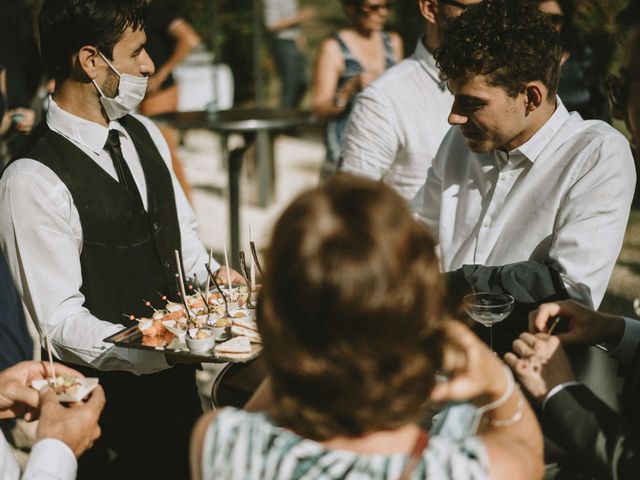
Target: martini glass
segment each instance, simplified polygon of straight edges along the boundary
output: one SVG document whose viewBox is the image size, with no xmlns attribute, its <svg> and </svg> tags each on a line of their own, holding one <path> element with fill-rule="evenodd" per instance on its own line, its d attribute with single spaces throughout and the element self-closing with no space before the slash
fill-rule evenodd
<svg viewBox="0 0 640 480">
<path fill-rule="evenodd" d="M 498 293 L 474 293 L 465 296 L 463 300 L 466 313 L 476 321 L 489 328 L 490 332 L 490 347 L 493 351 L 492 338 L 492 328 L 494 324 L 502 321 L 507 318 L 514 308 L 514 299 L 511 295 Z"/>
</svg>

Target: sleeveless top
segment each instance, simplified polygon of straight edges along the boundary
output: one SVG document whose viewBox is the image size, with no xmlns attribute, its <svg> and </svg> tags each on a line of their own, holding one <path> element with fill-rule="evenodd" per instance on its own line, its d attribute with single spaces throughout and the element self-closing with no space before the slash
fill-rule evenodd
<svg viewBox="0 0 640 480">
<path fill-rule="evenodd" d="M 231 408 L 225 408 L 219 412 L 208 428 L 203 446 L 202 459 L 203 479 L 238 480 L 260 479 L 271 480 L 364 479 L 397 480 L 409 458 L 409 454 L 363 454 L 345 450 L 331 449 L 315 441 L 301 437 L 290 430 L 276 426 L 269 416 L 262 412 L 248 412 Z M 429 443 L 412 475 L 411 479 L 489 479 L 488 455 L 483 443 L 478 437 L 468 437 L 460 442 L 435 436 L 429 438 Z"/>
<path fill-rule="evenodd" d="M 343 144 L 345 131 L 351 108 L 350 104 L 339 116 L 332 119 L 327 123 L 326 132 L 326 145 L 327 153 L 325 163 L 323 170 L 330 172 L 334 171 L 338 168 Z M 337 31 L 331 35 L 339 44 L 344 60 L 345 67 L 338 80 L 336 92 L 350 79 L 364 72 L 363 67 L 350 50 Z M 385 58 L 385 71 L 396 63 L 394 57 L 390 34 L 383 30 L 381 34 L 383 42 Z"/>
</svg>

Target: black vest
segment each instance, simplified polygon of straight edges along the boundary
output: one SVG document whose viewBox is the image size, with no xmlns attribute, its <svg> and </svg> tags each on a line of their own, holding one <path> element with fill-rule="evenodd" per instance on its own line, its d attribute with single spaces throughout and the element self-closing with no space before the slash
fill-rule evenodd
<svg viewBox="0 0 640 480">
<path fill-rule="evenodd" d="M 96 317 L 114 323 L 133 324 L 122 315 L 149 316 L 152 312 L 144 305 L 143 298 L 160 304 L 159 292 L 174 297 L 177 289 L 175 279 L 176 267 L 174 250 L 180 250 L 180 235 L 174 193 L 169 172 L 145 127 L 133 117 L 127 116 L 121 122 L 131 137 L 140 158 L 146 181 L 149 211 L 144 210 L 142 203 L 70 141 L 49 129 L 42 123 L 35 144 L 24 157 L 39 161 L 52 170 L 68 188 L 79 214 L 83 235 L 83 243 L 80 257 L 83 281 L 81 291 L 85 297 L 85 307 Z"/>
<path fill-rule="evenodd" d="M 81 291 L 85 297 L 84 306 L 99 319 L 119 324 L 133 325 L 124 315 L 148 316 L 153 312 L 144 304 L 143 299 L 160 304 L 159 292 L 176 299 L 177 285 L 175 279 L 176 267 L 174 250 L 180 250 L 180 233 L 173 188 L 169 171 L 145 127 L 133 117 L 128 116 L 120 121 L 129 134 L 138 153 L 145 176 L 148 199 L 148 211 L 144 210 L 142 202 L 71 142 L 42 123 L 29 140 L 29 149 L 20 157 L 35 159 L 50 168 L 68 188 L 78 211 L 82 228 L 83 242 L 80 257 L 82 276 Z M 101 419 L 102 437 L 96 445 L 80 459 L 78 478 L 85 478 L 93 480 L 119 478 L 188 478 L 188 441 L 191 428 L 201 411 L 193 366 L 178 366 L 155 374 L 138 376 L 122 371 L 106 372 L 70 365 L 88 376 L 98 376 L 106 394 L 107 402 Z"/>
</svg>

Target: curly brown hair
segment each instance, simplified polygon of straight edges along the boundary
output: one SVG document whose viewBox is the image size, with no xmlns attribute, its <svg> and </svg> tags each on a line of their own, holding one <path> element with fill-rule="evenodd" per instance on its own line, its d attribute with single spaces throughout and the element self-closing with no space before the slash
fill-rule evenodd
<svg viewBox="0 0 640 480">
<path fill-rule="evenodd" d="M 258 308 L 258 327 L 264 339 L 264 354 L 272 379 L 275 409 L 272 413 L 278 423 L 308 438 L 320 440 L 342 435 L 352 437 L 375 431 L 397 428 L 419 418 L 421 408 L 433 386 L 435 372 L 441 364 L 441 322 L 443 318 L 443 287 L 432 237 L 413 218 L 404 200 L 386 184 L 339 173 L 325 185 L 302 194 L 288 207 L 276 224 L 267 258 L 264 283 Z"/>
<path fill-rule="evenodd" d="M 485 0 L 470 7 L 461 15 L 450 22 L 443 42 L 434 55 L 443 80 L 461 79 L 484 75 L 489 85 L 502 87 L 509 95 L 515 97 L 527 82 L 539 80 L 548 88 L 548 98 L 554 97 L 558 88 L 562 50 L 560 37 L 546 17 L 537 9 L 537 2 L 526 0 Z"/>
</svg>

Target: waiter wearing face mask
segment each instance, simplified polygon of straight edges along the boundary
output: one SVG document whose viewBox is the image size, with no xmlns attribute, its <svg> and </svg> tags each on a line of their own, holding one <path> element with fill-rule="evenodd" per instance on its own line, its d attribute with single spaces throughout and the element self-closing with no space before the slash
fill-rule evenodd
<svg viewBox="0 0 640 480">
<path fill-rule="evenodd" d="M 142 299 L 160 301 L 157 291 L 175 297 L 175 250 L 181 250 L 186 275 L 205 280 L 206 251 L 197 236 L 195 217 L 173 173 L 168 147 L 158 129 L 145 117 L 129 114 L 144 97 L 148 77 L 155 69 L 146 52 L 144 26 L 147 9 L 146 0 L 45 0 L 39 18 L 42 59 L 57 83 L 45 120 L 35 131 L 28 150 L 6 168 L 0 179 L 0 243 L 27 314 L 36 324 L 43 340 L 48 333 L 54 355 L 89 376 L 98 376 L 108 399 L 101 422 L 102 438 L 79 462 L 79 478 L 188 478 L 188 434 L 201 409 L 192 366 L 169 366 L 161 352 L 136 352 L 105 344 L 102 340 L 132 323 L 121 314 L 148 316 L 151 312 Z"/>
</svg>

